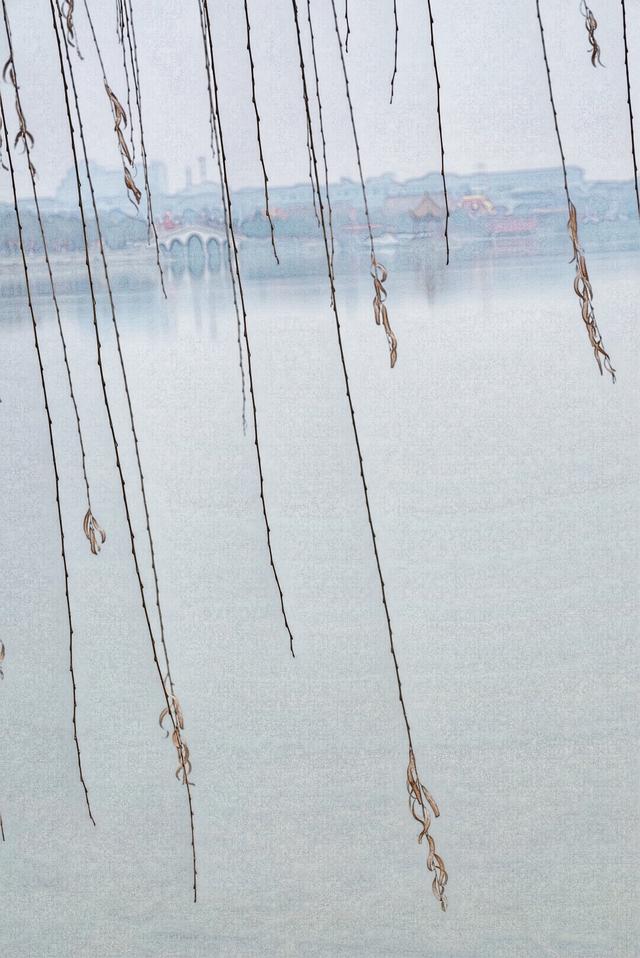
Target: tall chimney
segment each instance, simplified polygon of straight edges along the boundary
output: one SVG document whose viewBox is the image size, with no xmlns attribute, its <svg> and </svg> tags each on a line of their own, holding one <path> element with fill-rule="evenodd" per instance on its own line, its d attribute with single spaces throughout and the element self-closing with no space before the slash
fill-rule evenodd
<svg viewBox="0 0 640 958">
<path fill-rule="evenodd" d="M 198 158 L 200 180 L 201 184 L 206 182 L 206 159 L 203 155 Z"/>
</svg>

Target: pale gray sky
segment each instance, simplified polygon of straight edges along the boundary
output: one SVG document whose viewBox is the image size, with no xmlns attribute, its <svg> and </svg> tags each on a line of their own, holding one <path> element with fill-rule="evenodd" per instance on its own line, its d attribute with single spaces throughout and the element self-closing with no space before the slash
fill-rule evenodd
<svg viewBox="0 0 640 958">
<path fill-rule="evenodd" d="M 453 171 L 470 171 L 481 165 L 494 169 L 557 165 L 558 159 L 533 0 L 474 3 L 469 0 L 433 0 L 442 88 L 443 115 L 447 165 Z M 351 35 L 348 59 L 366 176 L 391 171 L 402 179 L 440 167 L 433 81 L 425 0 L 398 0 L 400 26 L 398 75 L 394 103 L 389 107 L 389 85 L 393 62 L 393 0 L 349 0 Z M 591 178 L 630 179 L 631 165 L 619 0 L 592 0 L 605 68 L 592 68 L 578 0 L 543 0 L 542 9 L 568 162 L 583 166 Z M 196 168 L 197 156 L 208 153 L 209 133 L 205 80 L 196 0 L 135 0 L 148 155 L 167 163 L 171 188 L 183 185 L 186 165 Z M 249 0 L 266 162 L 272 183 L 285 184 L 303 180 L 307 173 L 300 82 L 290 0 Z M 18 70 L 28 122 L 37 142 L 34 154 L 43 194 L 51 194 L 70 162 L 48 0 L 9 0 Z M 249 87 L 242 0 L 210 0 L 233 184 L 237 187 L 260 183 Z M 314 0 L 332 178 L 356 174 L 329 0 Z M 108 104 L 104 96 L 81 0 L 77 0 L 77 28 L 85 62 L 77 63 L 92 157 L 107 166 L 118 163 Z M 93 0 L 91 7 L 104 50 L 110 83 L 124 100 L 123 79 L 115 32 L 114 0 Z M 632 77 L 640 118 L 640 0 L 628 0 Z M 345 0 L 337 0 L 341 15 Z"/>
</svg>

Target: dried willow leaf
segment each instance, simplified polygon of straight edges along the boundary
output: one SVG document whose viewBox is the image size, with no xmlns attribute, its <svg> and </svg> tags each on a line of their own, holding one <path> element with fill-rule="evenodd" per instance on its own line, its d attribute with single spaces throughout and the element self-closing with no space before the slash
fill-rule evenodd
<svg viewBox="0 0 640 958">
<path fill-rule="evenodd" d="M 92 554 L 97 555 L 100 551 L 102 546 L 106 540 L 106 533 L 99 524 L 93 515 L 90 509 L 88 509 L 83 521 L 83 530 L 85 535 L 89 541 Z"/>
<path fill-rule="evenodd" d="M 180 703 L 175 693 L 168 692 L 167 697 L 169 704 L 162 709 L 159 718 L 159 725 L 168 738 L 169 734 L 178 756 L 178 764 L 175 774 L 177 779 L 184 784 L 193 784 L 189 779 L 192 769 L 192 765 L 190 761 L 190 753 L 188 745 L 183 741 L 182 734 L 184 730 L 184 718 Z M 165 729 L 165 722 L 170 717 L 173 731 Z"/>
<path fill-rule="evenodd" d="M 574 281 L 574 290 L 580 301 L 582 318 L 587 330 L 590 343 L 601 374 L 606 370 L 615 383 L 615 371 L 605 347 L 596 321 L 593 303 L 593 293 L 583 249 L 580 244 L 578 232 L 577 212 L 573 202 L 569 201 L 569 219 L 567 225 L 573 248 L 573 256 L 571 261 L 576 263 L 576 275 Z"/>
<path fill-rule="evenodd" d="M 11 55 L 3 67 L 2 76 L 4 81 L 12 85 L 15 93 L 15 107 L 19 128 L 14 140 L 14 148 L 21 144 L 23 151 L 29 151 L 33 146 L 35 141 L 32 135 L 28 130 L 18 93 L 18 85 Z M 29 156 L 28 164 L 30 173 L 34 177 L 36 174 L 36 170 Z"/>
<path fill-rule="evenodd" d="M 109 85 L 105 81 L 105 89 L 111 105 L 114 121 L 114 129 L 116 134 L 123 167 L 124 183 L 133 203 L 138 206 L 141 199 L 141 191 L 135 182 L 131 168 L 133 161 L 130 149 L 124 135 L 128 122 L 126 111 Z"/>
<path fill-rule="evenodd" d="M 82 60 L 83 58 L 78 45 L 75 32 L 74 15 L 75 0 L 63 0 L 61 7 L 61 14 L 64 19 L 66 27 L 67 38 L 69 45 L 75 48 L 78 55 Z"/>
<path fill-rule="evenodd" d="M 407 790 L 409 797 L 409 808 L 414 819 L 422 827 L 418 836 L 419 844 L 425 839 L 428 847 L 427 858 L 427 867 L 434 875 L 432 886 L 432 891 L 444 912 L 447 908 L 447 899 L 444 891 L 448 880 L 448 875 L 442 859 L 436 851 L 435 843 L 429 831 L 432 821 L 429 807 L 433 813 L 434 817 L 439 817 L 439 810 L 436 803 L 426 788 L 421 783 L 418 774 L 413 749 L 409 748 L 409 762 L 407 770 Z"/>
<path fill-rule="evenodd" d="M 600 56 L 601 50 L 595 35 L 598 23 L 593 13 L 584 0 L 581 1 L 580 11 L 584 19 L 591 51 L 591 62 L 594 67 L 598 64 L 603 65 Z"/>
<path fill-rule="evenodd" d="M 2 664 L 5 658 L 5 648 L 4 644 L 0 639 L 0 678 L 4 678 L 4 674 Z"/>
<path fill-rule="evenodd" d="M 371 275 L 373 279 L 375 296 L 373 300 L 374 314 L 376 325 L 383 325 L 389 346 L 391 369 L 395 366 L 397 358 L 397 339 L 390 325 L 386 303 L 387 293 L 384 285 L 388 276 L 388 272 L 385 267 L 378 263 L 374 255 L 371 261 Z"/>
</svg>

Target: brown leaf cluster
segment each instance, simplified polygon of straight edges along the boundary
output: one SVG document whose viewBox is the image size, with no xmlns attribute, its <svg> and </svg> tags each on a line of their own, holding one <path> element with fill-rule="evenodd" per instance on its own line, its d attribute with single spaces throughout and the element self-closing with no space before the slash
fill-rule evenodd
<svg viewBox="0 0 640 958">
<path fill-rule="evenodd" d="M 83 521 L 83 530 L 85 535 L 89 541 L 92 554 L 97 555 L 100 551 L 102 546 L 106 540 L 106 533 L 99 524 L 93 515 L 90 509 L 88 509 Z"/>
<path fill-rule="evenodd" d="M 569 219 L 567 224 L 572 244 L 574 254 L 572 260 L 576 265 L 576 273 L 574 281 L 574 289 L 580 301 L 582 318 L 587 330 L 590 343 L 601 374 L 606 370 L 615 383 L 615 370 L 611 362 L 609 355 L 604 347 L 601 335 L 596 321 L 593 303 L 593 291 L 590 280 L 583 250 L 580 244 L 578 232 L 577 215 L 573 202 L 569 201 Z"/>
<path fill-rule="evenodd" d="M 447 911 L 447 899 L 445 895 L 445 889 L 448 879 L 448 875 L 442 859 L 436 851 L 435 843 L 429 831 L 432 819 L 429 808 L 435 817 L 439 817 L 439 809 L 435 801 L 427 789 L 420 781 L 417 770 L 413 750 L 410 746 L 409 753 L 409 762 L 407 772 L 407 790 L 409 797 L 409 807 L 413 817 L 422 828 L 417 838 L 420 844 L 425 838 L 428 846 L 427 861 L 427 869 L 434 873 L 432 885 L 433 894 L 439 902 L 442 910 Z"/>
<path fill-rule="evenodd" d="M 397 339 L 390 325 L 386 303 L 387 293 L 384 285 L 388 276 L 388 272 L 385 267 L 378 263 L 374 255 L 372 255 L 371 264 L 371 275 L 373 279 L 375 295 L 373 301 L 375 323 L 384 327 L 389 347 L 391 369 L 395 366 L 397 358 Z"/>
<path fill-rule="evenodd" d="M 129 147 L 124 135 L 124 131 L 128 124 L 126 111 L 109 85 L 105 82 L 105 89 L 110 102 L 114 119 L 114 129 L 117 137 L 123 168 L 125 186 L 134 204 L 138 206 L 141 199 L 141 191 L 135 182 L 132 171 L 133 161 Z"/>
<path fill-rule="evenodd" d="M 31 148 L 34 144 L 34 139 L 32 135 L 28 130 L 18 94 L 18 87 L 12 59 L 10 55 L 3 68 L 2 75 L 4 81 L 12 84 L 15 94 L 15 107 L 19 128 L 14 140 L 14 148 L 21 144 L 23 152 L 27 147 Z M 29 158 L 29 171 L 32 176 L 36 176 L 36 170 Z"/>
<path fill-rule="evenodd" d="M 584 0 L 581 1 L 580 11 L 584 19 L 591 51 L 591 62 L 594 67 L 598 64 L 603 65 L 600 56 L 601 50 L 595 35 L 598 23 L 593 13 Z"/>
<path fill-rule="evenodd" d="M 175 693 L 169 691 L 167 698 L 169 705 L 162 709 L 159 718 L 159 724 L 167 736 L 171 735 L 171 739 L 177 753 L 179 763 L 175 773 L 177 779 L 184 784 L 194 784 L 189 780 L 192 770 L 189 748 L 182 736 L 184 729 L 184 718 L 180 703 Z M 172 720 L 172 730 L 166 729 L 164 723 L 168 718 Z"/>
</svg>

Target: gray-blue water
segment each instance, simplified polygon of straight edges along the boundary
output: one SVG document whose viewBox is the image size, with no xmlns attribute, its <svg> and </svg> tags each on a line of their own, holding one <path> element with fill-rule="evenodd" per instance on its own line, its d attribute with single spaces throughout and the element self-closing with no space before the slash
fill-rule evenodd
<svg viewBox="0 0 640 958">
<path fill-rule="evenodd" d="M 631 958 L 638 954 L 638 435 L 638 258 L 610 257 L 590 261 L 600 328 L 619 375 L 615 387 L 597 372 L 572 288 L 572 267 L 560 259 L 452 265 L 446 273 L 390 271 L 388 305 L 400 345 L 397 368 L 390 372 L 385 338 L 373 321 L 367 272 L 341 276 L 339 298 L 355 405 L 419 769 L 443 812 L 432 830 L 449 871 L 449 911 L 438 911 L 405 793 L 406 748 L 326 286 L 322 275 L 246 284 L 267 499 L 276 558 L 297 646 L 292 660 L 267 559 L 252 438 L 243 436 L 235 322 L 228 285 L 219 275 L 168 274 L 166 303 L 155 285 L 118 289 L 117 300 L 155 535 L 168 640 L 192 755 L 199 869 L 199 903 L 191 903 L 188 819 L 184 791 L 174 778 L 175 754 L 156 723 L 163 703 L 140 606 L 99 385 L 87 302 L 81 292 L 61 299 L 85 433 L 94 511 L 109 535 L 100 557 L 90 556 L 81 528 L 85 509 L 77 444 L 52 313 L 44 297 L 37 298 L 60 459 L 75 628 L 80 740 L 97 826 L 88 823 L 75 765 L 64 597 L 48 441 L 27 310 L 15 297 L 0 306 L 1 634 L 7 650 L 0 693 L 0 804 L 7 840 L 0 847 L 0 952 L 8 958 L 178 958 L 297 956 L 301 958 Z M 151 588 L 141 509 L 109 319 L 100 295 L 109 376 L 146 580 Z"/>
</svg>

